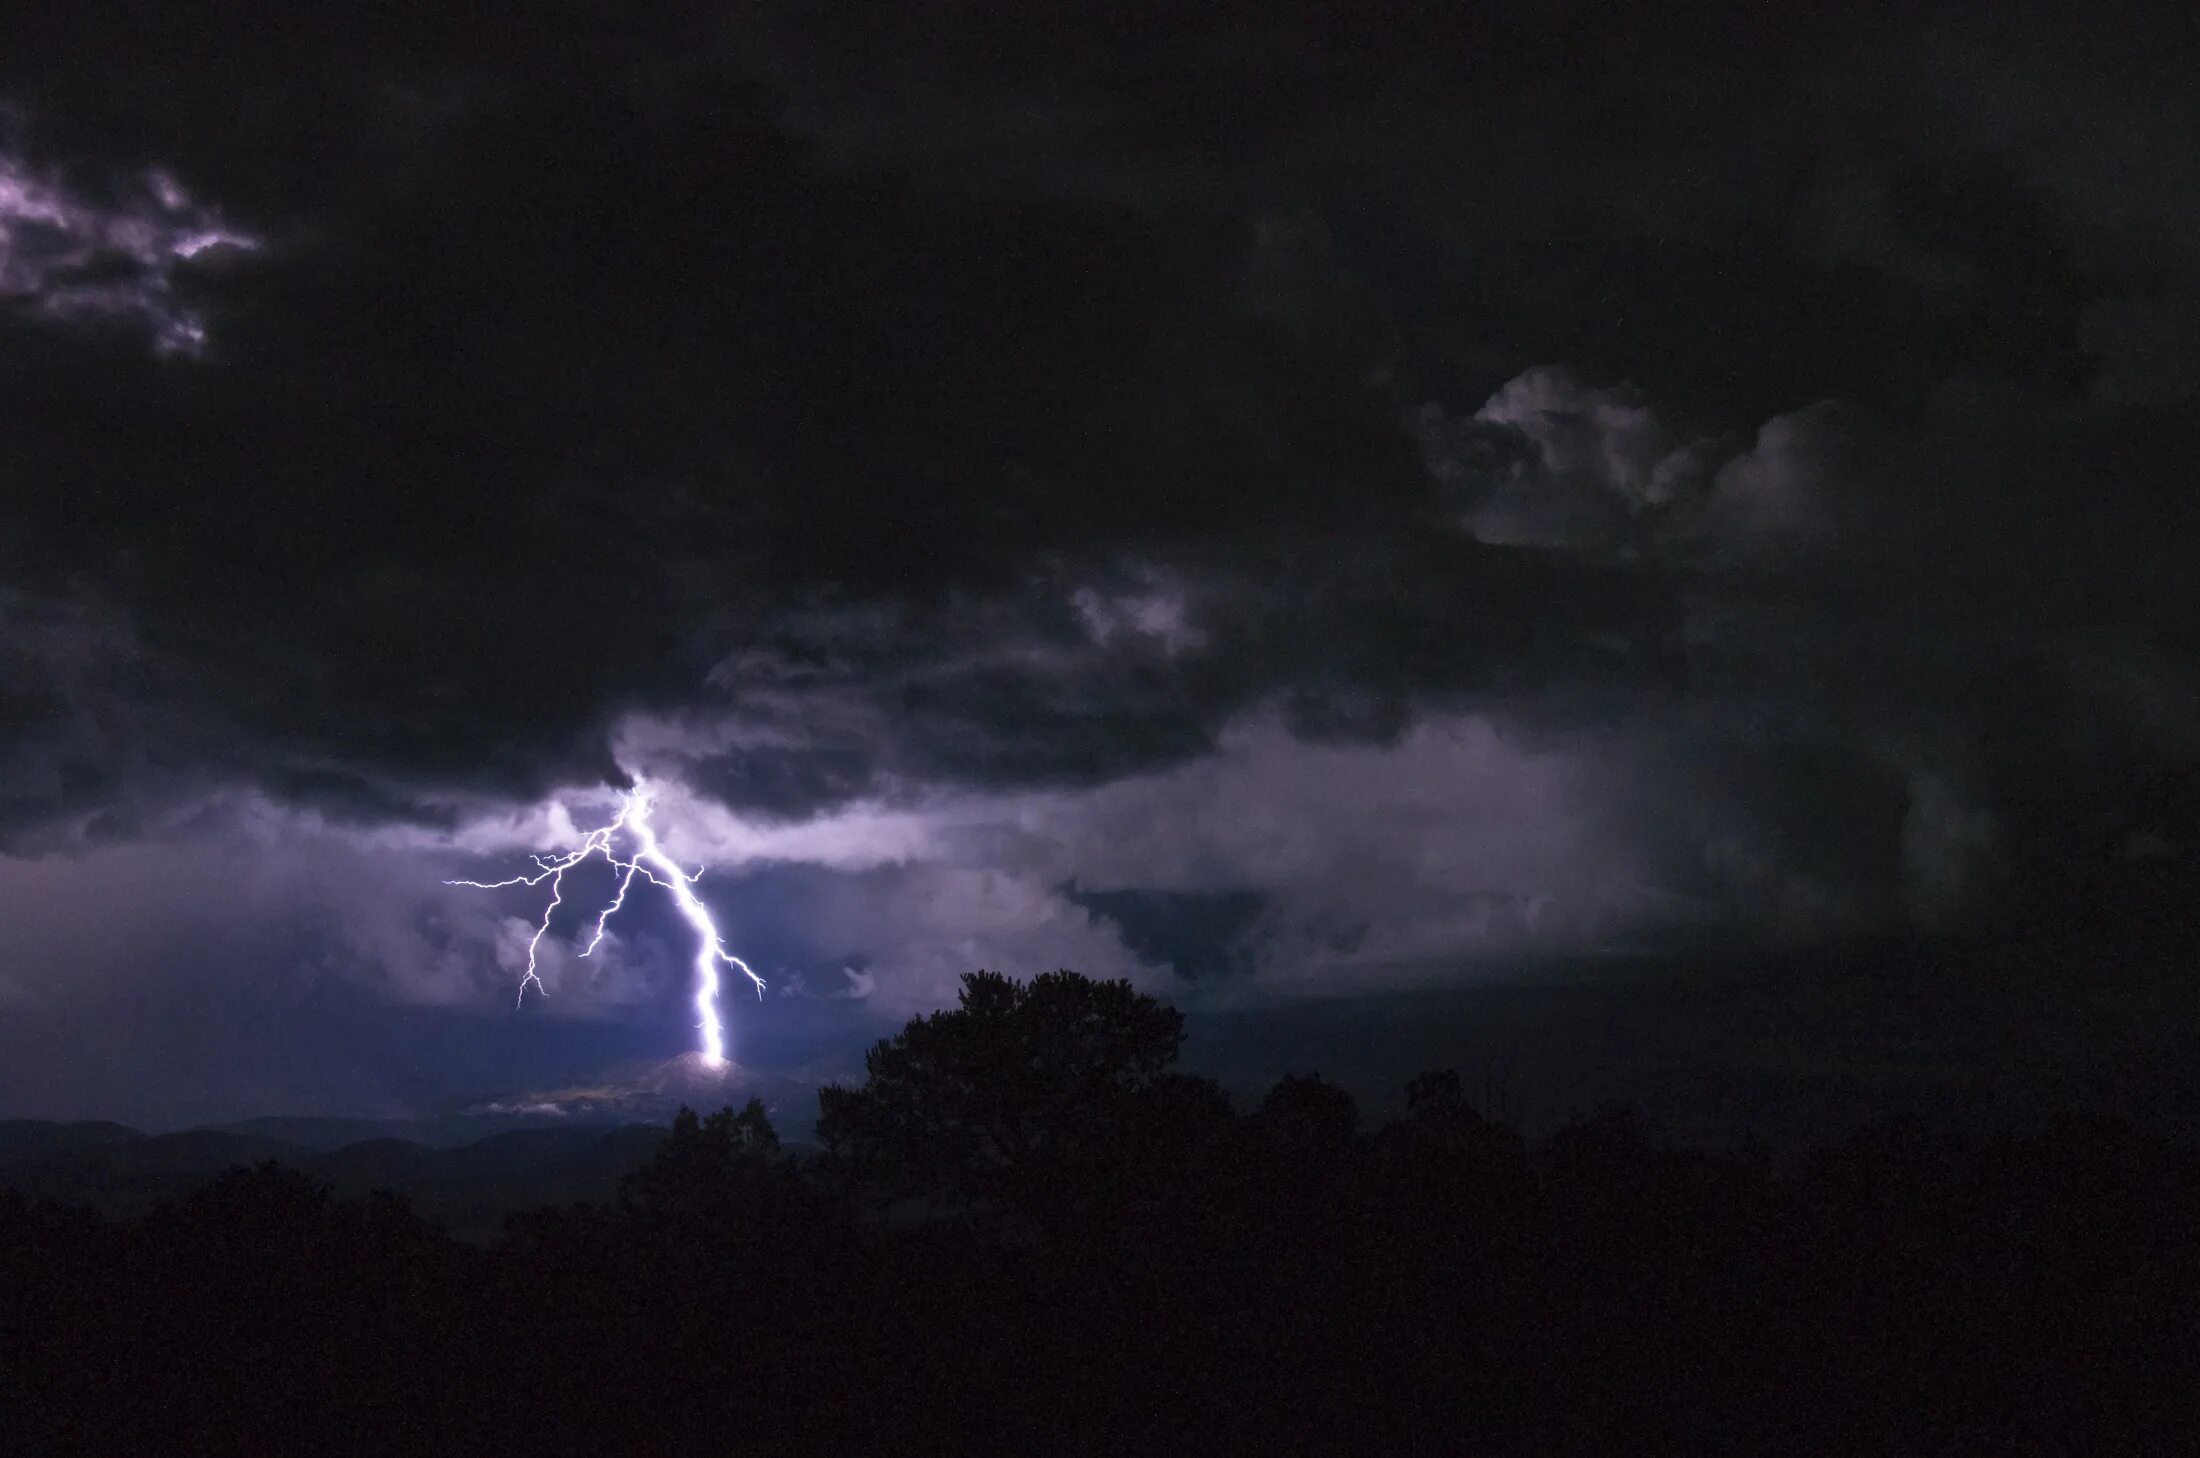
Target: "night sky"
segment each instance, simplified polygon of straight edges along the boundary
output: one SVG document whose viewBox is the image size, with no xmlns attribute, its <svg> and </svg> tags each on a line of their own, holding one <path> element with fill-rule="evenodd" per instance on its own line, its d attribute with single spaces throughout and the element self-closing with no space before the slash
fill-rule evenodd
<svg viewBox="0 0 2200 1458">
<path fill-rule="evenodd" d="M 1236 1087 L 1315 1066 L 1380 1100 L 1416 1068 L 1451 1063 L 1554 1111 L 1612 1091 L 1645 1100 L 1682 1130 L 1781 1129 L 1881 1106 L 2001 1107 L 2051 1097 L 2188 1122 L 2200 1107 L 2200 673 L 2200 50 L 2188 8 L 1944 5 L 1208 3 L 1191 19 L 1037 2 L 164 4 L 40 6 L 0 38 L 0 1114 L 179 1124 L 264 1113 L 419 1114 L 631 1080 L 695 1047 L 686 924 L 645 888 L 593 959 L 574 955 L 612 873 L 578 870 L 542 955 L 547 996 L 514 1001 L 541 892 L 475 892 L 608 817 L 635 776 L 660 787 L 657 827 L 767 991 L 726 995 L 737 1078 L 784 1091 L 832 1077 L 976 969 L 1125 977 L 1188 1011 L 1191 1057 Z"/>
</svg>

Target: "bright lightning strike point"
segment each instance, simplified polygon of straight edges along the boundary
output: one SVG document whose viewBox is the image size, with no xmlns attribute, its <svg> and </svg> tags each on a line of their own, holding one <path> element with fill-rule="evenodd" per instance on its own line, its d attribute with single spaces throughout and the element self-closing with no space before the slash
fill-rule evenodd
<svg viewBox="0 0 2200 1458">
<path fill-rule="evenodd" d="M 598 913 L 592 936 L 580 956 L 591 955 L 603 939 L 609 918 L 621 909 L 637 874 L 667 891 L 697 935 L 695 1008 L 699 1016 L 703 1058 L 714 1067 L 725 1062 L 723 1025 L 717 1009 L 722 966 L 734 968 L 749 978 L 761 996 L 765 982 L 740 958 L 726 949 L 708 908 L 694 893 L 693 884 L 703 871 L 685 874 L 664 852 L 648 817 L 652 802 L 647 785 L 639 783 L 623 800 L 618 816 L 611 823 L 588 833 L 578 848 L 559 857 L 533 856 L 537 872 L 492 883 L 451 879 L 444 884 L 486 889 L 551 884 L 552 895 L 528 945 L 527 968 L 517 995 L 522 1004 L 529 984 L 547 996 L 536 967 L 540 946 L 563 895 L 562 875 L 598 853 L 621 875 L 615 895 Z M 622 859 L 613 844 L 623 831 L 634 848 Z"/>
</svg>

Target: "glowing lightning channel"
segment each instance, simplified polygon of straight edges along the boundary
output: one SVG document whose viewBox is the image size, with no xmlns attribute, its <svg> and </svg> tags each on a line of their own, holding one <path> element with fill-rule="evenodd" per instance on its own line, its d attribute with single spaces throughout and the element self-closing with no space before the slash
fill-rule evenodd
<svg viewBox="0 0 2200 1458">
<path fill-rule="evenodd" d="M 695 1007 L 699 1015 L 705 1061 L 715 1066 L 725 1062 L 723 1026 L 717 1010 L 721 964 L 735 968 L 749 978 L 761 996 L 765 982 L 743 960 L 726 949 L 708 909 L 691 889 L 703 869 L 685 875 L 665 853 L 647 817 L 652 804 L 646 785 L 638 785 L 624 798 L 618 816 L 609 824 L 589 832 L 577 849 L 559 857 L 532 856 L 537 872 L 491 883 L 468 880 L 448 880 L 445 884 L 485 889 L 551 884 L 552 896 L 528 945 L 527 968 L 517 995 L 522 1004 L 530 983 L 542 996 L 548 993 L 536 970 L 540 944 L 563 897 L 562 875 L 598 853 L 621 875 L 614 897 L 598 912 L 592 936 L 580 956 L 591 955 L 603 939 L 609 918 L 621 909 L 637 874 L 668 891 L 697 936 Z M 622 860 L 613 845 L 620 831 L 627 831 L 635 848 Z"/>
</svg>

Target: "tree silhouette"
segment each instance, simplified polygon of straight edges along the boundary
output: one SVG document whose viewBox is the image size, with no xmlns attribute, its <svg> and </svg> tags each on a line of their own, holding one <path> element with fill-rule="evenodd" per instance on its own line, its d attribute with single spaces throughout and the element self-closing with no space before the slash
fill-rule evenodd
<svg viewBox="0 0 2200 1458">
<path fill-rule="evenodd" d="M 1103 982 L 1059 970 L 1024 983 L 987 971 L 964 976 L 957 1007 L 911 1021 L 897 1037 L 877 1043 L 866 1056 L 867 1081 L 860 1088 L 830 1086 L 820 1092 L 820 1137 L 843 1167 L 888 1189 L 960 1201 L 1000 1204 L 1035 1214 L 1122 1160 L 1128 1129 L 1149 1127 L 1173 1108 L 1190 1120 L 1213 1116 L 1219 1100 L 1212 1090 L 1168 1075 L 1183 1038 L 1183 1016 L 1120 980 Z"/>
<path fill-rule="evenodd" d="M 1315 1075 L 1287 1075 L 1243 1118 L 1213 1082 L 1177 1072 L 1178 1016 L 1119 984 L 1055 973 L 1024 985 L 990 973 L 966 978 L 960 1003 L 873 1049 L 868 1081 L 824 1096 L 830 1160 L 788 1158 L 761 1103 L 679 1116 L 611 1202 L 517 1214 L 493 1247 L 450 1238 L 389 1193 L 342 1199 L 308 1173 L 272 1165 L 236 1170 L 120 1221 L 0 1194 L 0 1389 L 12 1451 L 708 1451 L 734 1433 L 758 1447 L 809 1452 L 1526 1452 L 2039 1451 L 2185 1452 L 2200 1419 L 2200 1163 L 2192 1149 L 2092 1117 L 1999 1136 L 1883 1122 L 1789 1166 L 1758 1152 L 1673 1148 L 1625 1107 L 1601 1107 L 1530 1143 L 1443 1070 L 1410 1080 L 1402 1115 L 1363 1133 L 1350 1094 Z M 834 1166 L 863 1190 L 930 1191 L 930 1204 L 836 1200 Z"/>
<path fill-rule="evenodd" d="M 1405 1117 L 1378 1132 L 1375 1146 L 1392 1174 L 1392 1188 L 1409 1193 L 1431 1213 L 1442 1212 L 1449 1219 L 1471 1204 L 1485 1211 L 1514 1197 L 1527 1179 L 1527 1150 L 1519 1132 L 1480 1111 L 1467 1096 L 1457 1071 L 1447 1069 L 1422 1073 L 1407 1081 Z"/>
<path fill-rule="evenodd" d="M 620 1206 L 629 1213 L 642 1216 L 707 1218 L 732 1202 L 754 1201 L 759 1185 L 772 1177 L 771 1165 L 781 1146 L 761 1099 L 751 1097 L 738 1114 L 729 1106 L 703 1118 L 683 1106 L 649 1164 L 628 1175 L 620 1186 Z"/>
<path fill-rule="evenodd" d="M 1267 1092 L 1255 1118 L 1263 1132 L 1281 1147 L 1313 1154 L 1331 1154 L 1349 1145 L 1358 1128 L 1358 1104 L 1346 1089 L 1322 1079 L 1318 1073 L 1305 1075 L 1287 1073 Z"/>
</svg>

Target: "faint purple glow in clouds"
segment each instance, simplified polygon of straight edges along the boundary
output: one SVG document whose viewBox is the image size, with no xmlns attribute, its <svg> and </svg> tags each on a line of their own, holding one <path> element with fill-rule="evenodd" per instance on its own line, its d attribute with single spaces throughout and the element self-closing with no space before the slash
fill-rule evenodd
<svg viewBox="0 0 2200 1458">
<path fill-rule="evenodd" d="M 22 300 L 57 318 L 96 315 L 139 318 L 151 326 L 159 352 L 197 354 L 206 344 L 205 322 L 176 298 L 175 269 L 215 248 L 260 249 L 259 239 L 226 225 L 214 211 L 194 201 L 172 177 L 156 169 L 146 173 L 128 196 L 107 205 L 92 201 L 14 157 L 0 154 L 0 301 Z"/>
</svg>

